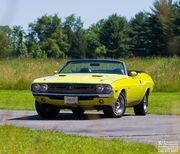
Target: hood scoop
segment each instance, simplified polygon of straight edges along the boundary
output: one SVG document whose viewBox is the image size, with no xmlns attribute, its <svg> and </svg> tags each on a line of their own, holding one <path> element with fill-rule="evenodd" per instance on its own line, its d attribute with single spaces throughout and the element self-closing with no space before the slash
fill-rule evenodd
<svg viewBox="0 0 180 154">
<path fill-rule="evenodd" d="M 92 75 L 92 77 L 103 77 L 103 75 Z"/>
</svg>

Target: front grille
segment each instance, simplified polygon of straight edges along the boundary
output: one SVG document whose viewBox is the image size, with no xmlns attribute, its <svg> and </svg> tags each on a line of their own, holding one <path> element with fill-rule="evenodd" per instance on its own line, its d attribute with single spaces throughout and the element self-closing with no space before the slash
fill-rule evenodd
<svg viewBox="0 0 180 154">
<path fill-rule="evenodd" d="M 52 84 L 48 84 L 48 93 L 52 93 L 67 94 L 97 94 L 96 89 L 96 85 L 94 84 L 77 84 L 61 83 L 50 83 Z"/>
</svg>

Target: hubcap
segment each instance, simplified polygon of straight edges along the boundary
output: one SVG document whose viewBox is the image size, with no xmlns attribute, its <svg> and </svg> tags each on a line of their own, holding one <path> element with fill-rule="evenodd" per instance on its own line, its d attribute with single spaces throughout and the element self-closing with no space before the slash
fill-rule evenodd
<svg viewBox="0 0 180 154">
<path fill-rule="evenodd" d="M 125 104 L 124 98 L 121 96 L 120 96 L 115 104 L 114 109 L 114 111 L 116 115 L 121 115 L 122 114 L 124 110 Z"/>
</svg>

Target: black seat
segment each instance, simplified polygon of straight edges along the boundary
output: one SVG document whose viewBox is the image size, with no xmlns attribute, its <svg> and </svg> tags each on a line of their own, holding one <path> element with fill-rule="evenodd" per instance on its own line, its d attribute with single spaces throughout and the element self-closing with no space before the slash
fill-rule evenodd
<svg viewBox="0 0 180 154">
<path fill-rule="evenodd" d="M 80 73 L 91 73 L 93 71 L 89 68 L 81 68 L 80 71 Z"/>
<path fill-rule="evenodd" d="M 113 72 L 115 74 L 124 74 L 122 70 L 118 68 L 116 69 L 114 69 Z"/>
</svg>

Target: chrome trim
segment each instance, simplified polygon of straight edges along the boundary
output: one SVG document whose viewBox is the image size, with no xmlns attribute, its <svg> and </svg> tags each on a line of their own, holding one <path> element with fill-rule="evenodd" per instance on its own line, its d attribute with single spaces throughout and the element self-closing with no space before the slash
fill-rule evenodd
<svg viewBox="0 0 180 154">
<path fill-rule="evenodd" d="M 48 96 L 46 97 L 51 96 L 88 96 L 86 97 L 91 96 L 102 98 L 108 98 L 113 97 L 114 92 L 113 94 L 113 92 L 109 94 L 66 94 L 52 93 L 40 93 L 32 92 L 32 95 L 35 96 Z"/>
<path fill-rule="evenodd" d="M 85 62 L 89 61 L 96 62 L 108 62 L 121 63 L 123 65 L 124 73 L 123 75 L 128 75 L 125 62 L 117 60 L 105 59 L 75 59 L 77 60 L 72 60 L 68 61 L 58 70 L 57 74 L 61 74 L 61 72 L 69 63 L 74 62 Z M 69 74 L 67 73 L 62 73 L 65 74 Z M 93 73 L 96 74 L 98 73 Z M 105 74 L 107 73 L 102 73 Z M 93 74 L 92 72 L 91 74 Z"/>
</svg>

